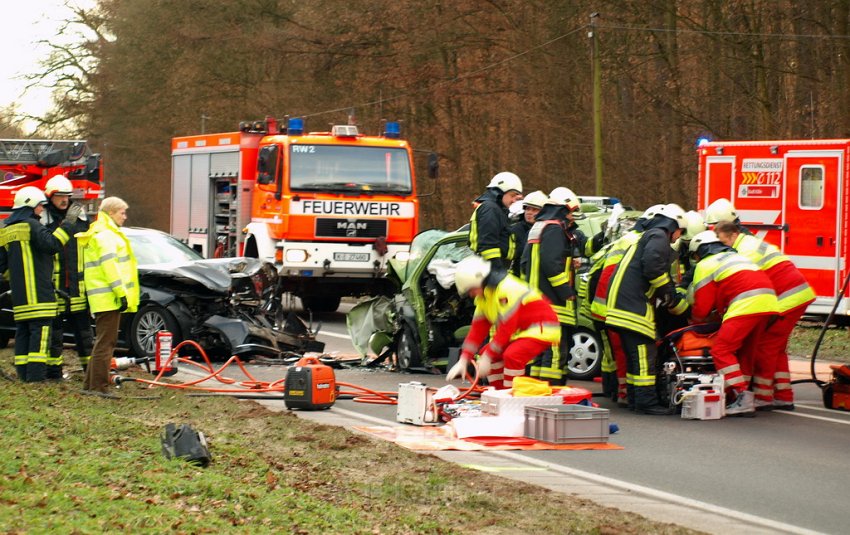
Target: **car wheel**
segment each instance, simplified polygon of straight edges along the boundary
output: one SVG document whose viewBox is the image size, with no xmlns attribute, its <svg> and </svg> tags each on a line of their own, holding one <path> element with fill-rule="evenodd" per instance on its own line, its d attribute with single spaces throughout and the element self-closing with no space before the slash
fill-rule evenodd
<svg viewBox="0 0 850 535">
<path fill-rule="evenodd" d="M 138 357 L 155 357 L 156 335 L 161 330 L 166 330 L 172 333 L 172 347 L 182 341 L 180 330 L 176 319 L 170 312 L 160 305 L 151 303 L 143 306 L 134 316 L 130 324 L 130 332 L 128 337 L 132 352 Z"/>
<path fill-rule="evenodd" d="M 598 335 L 589 330 L 582 328 L 578 328 L 573 335 L 572 345 L 569 358 L 567 365 L 567 373 L 569 378 L 577 380 L 590 380 L 599 375 L 603 356 L 602 343 Z"/>
<path fill-rule="evenodd" d="M 408 370 L 408 369 L 421 366 L 421 358 L 418 345 L 417 345 L 415 336 L 412 329 L 409 325 L 405 324 L 399 336 L 396 353 L 399 370 Z"/>
<path fill-rule="evenodd" d="M 338 308 L 341 301 L 341 297 L 332 295 L 313 295 L 311 296 L 305 296 L 301 297 L 302 303 L 305 309 L 307 309 L 314 313 L 326 313 L 335 312 Z"/>
</svg>

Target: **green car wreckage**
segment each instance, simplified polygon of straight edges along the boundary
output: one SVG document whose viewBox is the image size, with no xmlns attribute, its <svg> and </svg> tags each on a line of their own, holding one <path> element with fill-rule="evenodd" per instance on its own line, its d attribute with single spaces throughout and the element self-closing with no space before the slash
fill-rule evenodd
<svg viewBox="0 0 850 535">
<path fill-rule="evenodd" d="M 458 295 L 453 283 L 454 273 L 453 265 L 473 253 L 468 246 L 468 225 L 454 232 L 434 229 L 423 231 L 414 238 L 408 255 L 398 255 L 391 260 L 387 276 L 394 280 L 400 290 L 393 297 L 381 296 L 372 298 L 355 305 L 347 315 L 347 325 L 354 347 L 363 357 L 363 364 L 374 365 L 388 360 L 398 371 L 442 371 L 457 354 L 470 325 L 474 309 L 473 300 Z M 590 379 L 599 375 L 603 353 L 603 345 L 591 319 L 580 313 L 565 371 L 570 378 L 578 380 Z M 584 204 L 575 222 L 585 235 L 592 236 L 605 229 L 612 212 L 609 206 Z M 615 235 L 620 235 L 631 227 L 641 212 L 627 211 L 620 215 Z M 576 278 L 578 299 L 586 298 L 587 284 L 587 262 L 585 258 Z M 369 354 L 378 355 L 370 360 Z"/>
</svg>

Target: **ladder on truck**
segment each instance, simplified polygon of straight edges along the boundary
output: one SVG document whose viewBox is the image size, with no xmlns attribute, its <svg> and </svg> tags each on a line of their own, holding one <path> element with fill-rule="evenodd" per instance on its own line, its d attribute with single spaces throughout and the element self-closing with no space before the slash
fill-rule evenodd
<svg viewBox="0 0 850 535">
<path fill-rule="evenodd" d="M 67 156 L 66 161 L 72 162 L 80 159 L 88 155 L 90 151 L 85 140 L 38 140 L 0 139 L 0 165 L 29 164 L 38 164 L 49 154 L 62 150 Z"/>
</svg>

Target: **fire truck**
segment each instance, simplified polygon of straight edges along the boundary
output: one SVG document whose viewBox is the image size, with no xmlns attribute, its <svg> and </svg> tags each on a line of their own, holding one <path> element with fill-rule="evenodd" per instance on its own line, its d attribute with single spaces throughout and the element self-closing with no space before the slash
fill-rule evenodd
<svg viewBox="0 0 850 535">
<path fill-rule="evenodd" d="M 727 198 L 732 202 L 742 223 L 763 239 L 779 247 L 805 275 L 818 296 L 807 312 L 813 314 L 828 314 L 834 305 L 848 272 L 848 238 L 850 234 L 850 179 L 850 139 L 830 139 L 826 140 L 745 141 L 710 141 L 699 144 L 698 207 L 703 209 L 718 198 Z M 850 302 L 846 290 L 840 300 L 836 314 L 850 315 Z"/>
<path fill-rule="evenodd" d="M 382 135 L 366 136 L 353 124 L 332 125 L 330 131 L 305 132 L 303 118 L 287 118 L 282 129 L 273 117 L 260 121 L 240 123 L 238 131 L 177 137 L 172 140 L 171 234 L 208 257 L 248 256 L 268 260 L 279 268 L 280 290 L 300 297 L 305 307 L 317 313 L 336 310 L 342 296 L 388 294 L 394 290 L 385 275 L 387 261 L 398 253 L 406 253 L 418 229 L 418 202 L 412 148 L 400 135 L 399 123 L 385 122 Z M 436 154 L 429 154 L 429 176 L 437 177 Z"/>
<path fill-rule="evenodd" d="M 104 195 L 101 160 L 100 154 L 92 153 L 85 140 L 1 139 L 0 144 L 0 171 L 2 178 L 0 185 L 0 218 L 6 218 L 10 214 L 16 192 L 24 186 L 34 186 L 43 190 L 46 182 L 52 177 L 61 174 L 66 175 L 74 187 L 72 199 L 82 204 L 88 213 L 95 214 Z"/>
</svg>

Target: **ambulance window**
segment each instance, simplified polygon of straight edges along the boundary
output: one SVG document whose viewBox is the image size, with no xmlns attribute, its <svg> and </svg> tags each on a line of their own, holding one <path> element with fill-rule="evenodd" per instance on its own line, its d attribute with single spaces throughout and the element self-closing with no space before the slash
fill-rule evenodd
<svg viewBox="0 0 850 535">
<path fill-rule="evenodd" d="M 823 166 L 803 166 L 800 170 L 800 190 L 799 199 L 800 207 L 806 209 L 819 209 L 823 207 L 824 198 L 824 170 Z"/>
</svg>

